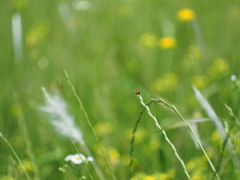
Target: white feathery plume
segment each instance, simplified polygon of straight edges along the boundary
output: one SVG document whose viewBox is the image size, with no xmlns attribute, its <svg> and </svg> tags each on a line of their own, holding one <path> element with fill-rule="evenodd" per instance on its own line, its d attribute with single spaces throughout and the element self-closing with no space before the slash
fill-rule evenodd
<svg viewBox="0 0 240 180">
<path fill-rule="evenodd" d="M 89 157 L 93 157 L 92 156 L 89 150 L 84 141 L 81 130 L 76 126 L 74 122 L 74 117 L 70 116 L 67 110 L 67 105 L 63 99 L 59 96 L 57 94 L 51 95 L 49 95 L 45 88 L 41 88 L 45 96 L 46 105 L 41 107 L 40 109 L 45 112 L 49 114 L 50 118 L 50 120 L 56 131 L 62 136 L 70 138 L 79 143 L 85 152 Z M 104 180 L 105 179 L 100 169 L 97 164 L 93 160 L 92 164 L 100 180 Z"/>
<path fill-rule="evenodd" d="M 50 116 L 50 120 L 56 131 L 62 136 L 71 138 L 75 141 L 80 142 L 82 145 L 84 142 L 80 128 L 77 127 L 74 122 L 74 118 L 70 115 L 69 114 L 67 110 L 67 106 L 65 102 L 61 97 L 56 94 L 52 95 L 49 95 L 45 88 L 42 88 L 42 90 L 45 96 L 45 106 L 42 106 L 40 109 L 45 112 Z"/>
</svg>

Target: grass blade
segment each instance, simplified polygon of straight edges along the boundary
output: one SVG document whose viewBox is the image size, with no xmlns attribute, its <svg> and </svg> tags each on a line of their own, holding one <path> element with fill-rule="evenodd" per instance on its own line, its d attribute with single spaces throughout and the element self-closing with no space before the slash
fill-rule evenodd
<svg viewBox="0 0 240 180">
<path fill-rule="evenodd" d="M 88 124 L 90 127 L 96 140 L 99 145 L 101 145 L 100 141 L 93 127 L 92 123 L 91 123 L 88 115 L 83 106 L 82 102 L 80 98 L 77 94 L 75 88 L 69 79 L 69 77 L 67 72 L 65 69 L 65 75 L 67 79 L 67 82 L 71 88 L 73 92 L 73 93 L 77 100 L 79 104 L 80 108 L 83 112 Z M 116 178 L 109 164 L 106 156 L 102 146 L 100 146 L 100 150 L 104 158 L 108 168 L 110 171 L 113 179 L 116 180 Z M 102 178 L 104 179 L 103 176 Z"/>
<path fill-rule="evenodd" d="M 226 137 L 226 133 L 220 120 L 211 106 L 201 93 L 197 88 L 193 86 L 193 89 L 195 93 L 195 95 L 197 99 L 208 116 L 211 118 L 215 125 L 221 135 L 221 136 L 224 140 Z"/>
<path fill-rule="evenodd" d="M 15 151 L 11 145 L 7 140 L 2 134 L 0 131 L 0 136 L 7 144 L 12 151 L 14 155 L 18 161 L 19 163 L 22 167 L 24 171 L 24 173 L 25 173 L 28 180 L 32 180 L 31 179 L 24 166 L 18 156 Z"/>
<path fill-rule="evenodd" d="M 174 145 L 170 140 L 167 135 L 164 129 L 162 129 L 162 128 L 158 122 L 158 120 L 156 118 L 151 112 L 148 105 L 144 103 L 142 96 L 141 97 L 140 93 L 137 93 L 138 96 L 140 100 L 140 103 L 144 106 L 147 111 L 149 115 L 154 121 L 156 126 L 160 129 L 163 134 L 165 139 L 171 147 L 173 150 L 175 155 L 180 162 L 184 170 L 184 172 L 188 178 L 189 179 L 191 180 L 191 178 L 184 163 L 184 162 L 179 155 Z"/>
</svg>

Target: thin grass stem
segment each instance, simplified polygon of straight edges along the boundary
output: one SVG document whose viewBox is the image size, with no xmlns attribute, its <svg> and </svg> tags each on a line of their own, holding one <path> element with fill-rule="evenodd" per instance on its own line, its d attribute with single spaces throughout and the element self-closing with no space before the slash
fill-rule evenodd
<svg viewBox="0 0 240 180">
<path fill-rule="evenodd" d="M 18 156 L 15 151 L 11 145 L 7 140 L 2 134 L 0 131 L 0 136 L 7 144 L 12 151 L 14 155 L 18 161 L 20 165 L 21 165 L 28 180 L 32 180 L 31 179 L 24 166 Z"/>
<path fill-rule="evenodd" d="M 80 98 L 77 94 L 75 88 L 71 82 L 68 75 L 67 71 L 65 69 L 65 75 L 67 79 L 67 82 L 71 88 L 75 97 L 77 100 L 79 104 L 80 108 L 83 112 L 88 124 L 90 127 L 97 142 L 100 146 L 100 150 L 104 158 L 108 168 L 110 171 L 111 175 L 114 180 L 116 180 L 116 178 L 113 171 L 110 166 L 109 164 L 105 153 L 99 139 L 93 127 L 91 122 L 90 121 L 89 117 L 83 106 L 82 102 Z"/>
<path fill-rule="evenodd" d="M 91 180 L 93 180 L 93 179 L 89 171 L 85 162 L 83 162 L 85 168 Z M 79 153 L 78 149 L 75 144 L 73 140 L 72 141 L 72 137 L 71 140 L 70 138 L 71 142 L 75 148 L 75 149 L 78 154 L 80 154 L 80 151 Z M 79 157 L 81 158 L 80 155 Z"/>
<path fill-rule="evenodd" d="M 201 52 L 205 58 L 206 54 L 206 49 L 203 37 L 201 31 L 201 30 L 198 23 L 197 19 L 194 19 L 190 22 L 192 22 L 193 31 L 194 31 L 198 45 L 199 45 Z"/>
<path fill-rule="evenodd" d="M 37 166 L 35 162 L 35 156 L 33 152 L 32 145 L 32 144 L 29 138 L 28 131 L 26 124 L 26 120 L 24 116 L 24 113 L 20 113 L 18 117 L 19 123 L 21 127 L 23 133 L 23 137 L 26 143 L 26 151 L 30 159 L 33 164 L 33 169 L 34 175 L 33 179 L 36 180 L 40 180 L 39 171 Z M 19 103 L 18 96 L 16 94 L 16 99 L 18 105 Z M 21 111 L 23 110 L 21 109 L 20 109 Z"/>
<path fill-rule="evenodd" d="M 179 116 L 182 121 L 186 123 L 186 124 L 193 136 L 195 140 L 203 152 L 208 162 L 214 173 L 214 174 L 218 180 L 220 180 L 220 178 L 216 170 L 207 154 L 201 143 L 198 139 L 193 130 L 190 124 L 191 123 L 189 123 L 183 118 L 174 105 L 171 105 L 165 102 L 164 100 L 160 99 L 155 101 L 159 101 L 157 102 L 164 104 L 166 106 L 171 109 Z"/>
<path fill-rule="evenodd" d="M 131 171 L 133 170 L 132 163 L 133 165 L 133 156 L 132 156 L 134 148 L 135 134 L 137 130 L 139 122 L 140 122 L 141 118 L 142 115 L 145 110 L 145 107 L 139 114 L 139 116 L 135 123 L 134 128 L 132 132 L 132 138 L 130 142 L 130 150 L 129 154 L 130 158 L 129 166 Z"/>
<path fill-rule="evenodd" d="M 220 168 L 223 158 L 224 154 L 227 144 L 228 140 L 230 136 L 229 132 L 224 140 L 221 150 L 221 152 L 216 168 L 216 172 L 218 172 Z M 214 180 L 215 176 L 215 175 L 214 173 L 211 180 Z"/>
<path fill-rule="evenodd" d="M 156 126 L 160 129 L 163 134 L 165 139 L 171 147 L 173 150 L 175 155 L 180 162 L 184 170 L 184 172 L 188 178 L 189 179 L 191 180 L 191 178 L 184 163 L 184 162 L 179 155 L 173 143 L 171 142 L 166 133 L 165 130 L 164 131 L 158 122 L 158 120 L 156 118 L 151 112 L 148 105 L 144 103 L 142 96 L 139 94 L 137 94 L 140 100 L 140 102 L 146 109 L 149 115 L 154 121 Z"/>
<path fill-rule="evenodd" d="M 221 150 L 221 152 L 218 162 L 216 166 L 216 171 L 218 172 L 221 166 L 221 165 L 223 158 L 225 150 L 227 146 L 227 144 L 230 138 L 231 133 L 230 133 L 233 129 L 235 126 L 235 124 L 232 124 L 227 131 L 227 135 L 224 140 Z M 232 121 L 236 123 L 238 126 L 239 124 L 238 119 L 234 112 L 233 112 L 232 108 L 225 104 L 226 107 L 229 113 L 232 118 Z M 235 152 L 232 148 L 228 148 L 232 151 L 230 151 L 234 160 L 236 166 L 239 170 L 239 162 Z M 212 180 L 214 180 L 215 176 L 216 175 L 213 175 Z"/>
<path fill-rule="evenodd" d="M 138 118 L 135 123 L 134 128 L 132 132 L 132 136 L 131 136 L 132 138 L 130 142 L 130 150 L 129 154 L 130 158 L 129 166 L 132 172 L 133 168 L 132 166 L 133 162 L 133 156 L 132 156 L 134 148 L 135 134 L 137 130 L 138 126 L 139 122 L 140 124 L 141 117 L 145 110 L 145 108 L 143 108 L 139 114 Z"/>
<path fill-rule="evenodd" d="M 137 130 L 138 126 L 138 125 L 140 122 L 142 115 L 146 109 L 144 106 L 143 108 L 139 114 L 139 115 L 135 123 L 134 128 L 132 132 L 132 136 L 131 136 L 132 138 L 130 142 L 130 149 L 129 153 L 130 159 L 129 166 L 132 172 L 133 168 L 132 166 L 133 162 L 133 154 L 132 156 L 134 148 L 135 134 Z M 151 100 L 150 102 L 145 105 L 150 106 L 154 101 Z"/>
</svg>

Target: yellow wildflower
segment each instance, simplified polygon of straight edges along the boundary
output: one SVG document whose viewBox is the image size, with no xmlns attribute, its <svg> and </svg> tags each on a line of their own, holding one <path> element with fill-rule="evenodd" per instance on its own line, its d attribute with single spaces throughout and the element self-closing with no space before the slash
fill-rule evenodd
<svg viewBox="0 0 240 180">
<path fill-rule="evenodd" d="M 178 78 L 176 74 L 170 72 L 170 73 L 165 74 L 163 78 L 157 79 L 157 80 L 153 82 L 152 87 L 153 90 L 157 93 L 159 93 L 167 91 L 173 90 L 175 86 L 176 86 L 178 82 Z"/>
<path fill-rule="evenodd" d="M 159 46 L 163 49 L 169 49 L 174 47 L 175 45 L 176 47 L 176 39 L 172 37 L 164 37 L 160 39 L 159 42 Z"/>
<path fill-rule="evenodd" d="M 22 114 L 22 110 L 20 105 L 14 105 L 12 106 L 11 106 L 10 110 L 10 114 L 14 117 L 16 118 Z"/>
<path fill-rule="evenodd" d="M 11 3 L 13 8 L 17 9 L 18 10 L 26 9 L 29 5 L 29 0 L 12 0 Z"/>
<path fill-rule="evenodd" d="M 215 145 L 222 145 L 222 139 L 220 133 L 218 131 L 214 131 L 211 136 L 212 143 L 213 142 L 217 144 Z"/>
<path fill-rule="evenodd" d="M 103 122 L 105 123 L 98 123 L 94 128 L 97 134 L 100 135 L 106 134 L 112 132 L 113 128 L 111 124 L 107 122 Z"/>
<path fill-rule="evenodd" d="M 205 87 L 206 87 L 207 83 L 208 85 L 208 80 L 207 76 L 193 76 L 192 79 L 192 84 L 198 88 L 201 89 Z"/>
<path fill-rule="evenodd" d="M 164 180 L 168 180 L 169 179 L 169 175 L 165 173 L 162 173 L 159 177 L 159 179 Z"/>
<path fill-rule="evenodd" d="M 201 176 L 195 175 L 192 177 L 192 180 L 206 180 L 206 178 Z"/>
<path fill-rule="evenodd" d="M 148 176 L 144 177 L 144 180 L 155 180 L 156 178 L 151 176 Z"/>
<path fill-rule="evenodd" d="M 196 167 L 197 163 L 196 164 L 195 159 L 191 160 L 186 164 L 186 166 L 188 170 L 192 170 Z"/>
<path fill-rule="evenodd" d="M 175 170 L 169 170 L 168 172 L 169 178 L 173 179 L 174 178 L 176 174 Z"/>
<path fill-rule="evenodd" d="M 149 145 L 152 150 L 157 149 L 160 147 L 160 143 L 159 139 L 151 139 L 150 143 L 149 144 Z"/>
<path fill-rule="evenodd" d="M 27 160 L 25 160 L 22 162 L 23 164 L 23 166 L 21 164 L 18 164 L 17 166 L 18 172 L 23 173 L 24 173 L 24 171 L 23 167 L 24 166 L 26 170 L 27 171 L 32 172 L 34 167 L 34 165 L 31 161 Z"/>
<path fill-rule="evenodd" d="M 16 179 L 6 175 L 2 176 L 0 178 L 2 180 L 16 180 Z"/>
<path fill-rule="evenodd" d="M 178 19 L 182 21 L 190 21 L 195 18 L 195 12 L 193 10 L 189 9 L 182 9 L 178 11 L 177 14 Z"/>
<path fill-rule="evenodd" d="M 152 48 L 156 47 L 157 41 L 157 37 L 154 35 L 150 33 L 146 33 L 142 35 L 141 35 L 139 39 L 140 44 L 146 47 Z"/>
<path fill-rule="evenodd" d="M 211 79 L 216 79 L 221 78 L 228 75 L 230 70 L 229 66 L 225 59 L 221 58 L 217 58 L 210 67 L 207 71 L 209 77 L 213 78 Z"/>
<path fill-rule="evenodd" d="M 115 149 L 111 148 L 108 153 L 109 153 L 110 160 L 111 164 L 116 165 L 118 164 L 120 160 L 120 156 L 119 152 Z"/>
<path fill-rule="evenodd" d="M 218 131 L 214 131 L 212 135 L 211 136 L 211 140 L 214 141 L 219 141 L 217 140 L 221 139 L 221 137 Z"/>
<path fill-rule="evenodd" d="M 45 22 L 40 22 L 35 25 L 34 26 L 34 27 L 29 30 L 26 35 L 26 41 L 25 39 L 27 46 L 32 47 L 34 47 L 42 43 L 46 38 L 50 30 L 50 23 L 47 21 L 43 21 Z"/>
<path fill-rule="evenodd" d="M 145 137 L 146 131 L 143 127 L 139 127 L 136 134 L 135 135 L 135 139 L 134 143 L 136 143 L 136 144 L 141 142 Z"/>
</svg>

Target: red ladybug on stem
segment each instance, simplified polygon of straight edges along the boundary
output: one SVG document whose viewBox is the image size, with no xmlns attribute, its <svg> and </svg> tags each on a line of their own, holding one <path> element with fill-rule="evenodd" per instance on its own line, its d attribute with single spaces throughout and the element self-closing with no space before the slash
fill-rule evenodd
<svg viewBox="0 0 240 180">
<path fill-rule="evenodd" d="M 140 91 L 138 90 L 134 90 L 134 91 L 138 96 L 140 93 Z"/>
</svg>

